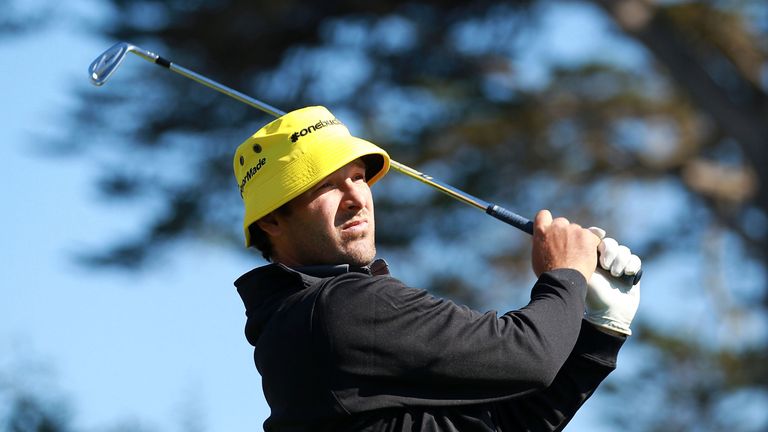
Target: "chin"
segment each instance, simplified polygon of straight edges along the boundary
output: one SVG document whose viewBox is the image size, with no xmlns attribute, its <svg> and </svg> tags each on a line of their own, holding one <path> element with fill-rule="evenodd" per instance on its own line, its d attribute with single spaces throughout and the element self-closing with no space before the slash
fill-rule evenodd
<svg viewBox="0 0 768 432">
<path fill-rule="evenodd" d="M 375 249 L 370 250 L 366 249 L 367 250 L 350 251 L 346 254 L 345 259 L 346 263 L 352 265 L 360 267 L 369 265 L 373 261 L 375 257 Z"/>
</svg>

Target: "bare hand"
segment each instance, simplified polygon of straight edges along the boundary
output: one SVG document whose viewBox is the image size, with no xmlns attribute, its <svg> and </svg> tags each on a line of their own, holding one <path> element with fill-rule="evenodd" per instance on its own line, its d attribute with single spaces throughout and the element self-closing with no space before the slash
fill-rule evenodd
<svg viewBox="0 0 768 432">
<path fill-rule="evenodd" d="M 532 266 L 537 278 L 544 272 L 560 268 L 571 268 L 577 270 L 583 274 L 586 280 L 590 279 L 597 266 L 597 247 L 601 240 L 593 233 L 577 224 L 570 223 L 567 219 L 560 217 L 553 220 L 551 213 L 547 210 L 542 210 L 537 213 L 534 222 L 532 253 Z"/>
</svg>

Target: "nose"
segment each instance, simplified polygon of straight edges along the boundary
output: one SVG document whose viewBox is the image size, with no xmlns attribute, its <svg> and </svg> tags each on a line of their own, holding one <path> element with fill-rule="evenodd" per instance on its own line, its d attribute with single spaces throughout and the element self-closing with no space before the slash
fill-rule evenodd
<svg viewBox="0 0 768 432">
<path fill-rule="evenodd" d="M 369 187 L 367 183 L 363 181 L 355 181 L 351 178 L 347 178 L 344 183 L 344 197 L 342 203 L 345 209 L 354 210 L 362 208 L 367 204 L 368 190 Z"/>
</svg>

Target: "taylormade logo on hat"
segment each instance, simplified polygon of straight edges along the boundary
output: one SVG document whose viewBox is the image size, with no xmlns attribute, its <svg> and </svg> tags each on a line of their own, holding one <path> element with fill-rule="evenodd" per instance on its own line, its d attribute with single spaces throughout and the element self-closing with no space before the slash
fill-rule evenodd
<svg viewBox="0 0 768 432">
<path fill-rule="evenodd" d="M 239 186 L 240 194 L 241 198 L 243 198 L 244 188 L 246 185 L 258 172 L 266 163 L 266 158 L 261 158 L 256 165 L 251 167 L 246 173 L 242 179 Z"/>
<path fill-rule="evenodd" d="M 327 126 L 340 125 L 344 126 L 342 122 L 335 118 L 329 120 L 321 120 L 316 123 L 305 128 L 298 132 L 295 132 L 290 136 L 291 142 L 295 143 L 302 137 L 307 135 L 311 133 L 316 130 L 320 129 Z"/>
</svg>

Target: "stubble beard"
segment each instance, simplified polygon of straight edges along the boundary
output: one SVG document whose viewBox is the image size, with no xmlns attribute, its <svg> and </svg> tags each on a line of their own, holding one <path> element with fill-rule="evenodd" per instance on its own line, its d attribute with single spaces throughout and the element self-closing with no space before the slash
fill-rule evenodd
<svg viewBox="0 0 768 432">
<path fill-rule="evenodd" d="M 373 227 L 373 222 L 369 221 L 371 227 L 363 233 L 352 238 L 344 238 L 345 236 L 340 234 L 339 240 L 340 244 L 336 261 L 341 264 L 348 264 L 361 267 L 369 265 L 375 257 L 376 253 L 374 228 Z"/>
<path fill-rule="evenodd" d="M 345 263 L 356 266 L 361 267 L 369 265 L 375 257 L 376 251 L 373 234 L 366 234 L 365 237 L 355 241 L 356 243 L 347 248 L 347 252 L 345 257 Z"/>
<path fill-rule="evenodd" d="M 344 222 L 338 225 L 339 229 L 336 232 L 338 245 L 336 261 L 340 264 L 347 264 L 360 267 L 367 266 L 372 262 L 376 255 L 375 238 L 375 221 L 372 210 L 368 211 L 364 210 L 347 216 Z M 360 233 L 344 233 L 340 228 L 345 223 L 359 217 L 366 218 L 368 226 L 366 230 Z"/>
<path fill-rule="evenodd" d="M 303 245 L 296 248 L 304 251 L 298 260 L 303 265 L 340 265 L 347 264 L 360 267 L 367 266 L 372 262 L 376 255 L 375 238 L 375 230 L 372 222 L 369 217 L 369 228 L 361 233 L 346 233 L 341 230 L 340 226 L 328 231 L 317 231 L 311 232 L 302 240 Z"/>
</svg>

